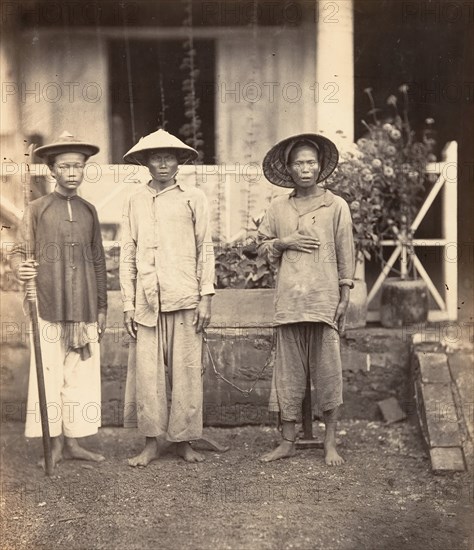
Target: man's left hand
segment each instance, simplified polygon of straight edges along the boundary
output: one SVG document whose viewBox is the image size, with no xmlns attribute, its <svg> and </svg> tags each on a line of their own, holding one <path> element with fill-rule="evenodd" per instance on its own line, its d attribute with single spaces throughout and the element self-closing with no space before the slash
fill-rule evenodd
<svg viewBox="0 0 474 550">
<path fill-rule="evenodd" d="M 202 297 L 198 305 L 195 310 L 193 321 L 193 325 L 196 326 L 196 331 L 197 333 L 201 332 L 206 329 L 210 322 L 211 316 L 211 305 L 212 295 L 207 295 Z"/>
<path fill-rule="evenodd" d="M 345 328 L 346 317 L 346 313 L 348 305 L 348 300 L 340 300 L 335 313 L 334 321 L 338 328 L 339 334 L 344 334 Z"/>
<path fill-rule="evenodd" d="M 98 329 L 98 342 L 100 343 L 101 339 L 102 339 L 106 329 L 106 313 L 102 312 L 99 312 L 98 315 L 97 319 Z"/>
</svg>

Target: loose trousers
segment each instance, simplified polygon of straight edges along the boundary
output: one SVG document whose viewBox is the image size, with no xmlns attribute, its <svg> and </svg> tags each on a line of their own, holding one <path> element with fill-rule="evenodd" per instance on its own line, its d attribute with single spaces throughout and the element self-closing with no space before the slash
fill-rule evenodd
<svg viewBox="0 0 474 550">
<path fill-rule="evenodd" d="M 196 440 L 202 436 L 202 410 L 203 394 L 202 371 L 202 335 L 197 333 L 192 323 L 195 309 L 159 313 L 156 327 L 148 327 L 138 324 L 136 346 L 131 344 L 130 348 L 125 397 L 124 420 L 124 427 L 138 427 L 140 433 L 148 437 L 165 436 L 167 440 L 175 442 Z"/>
<path fill-rule="evenodd" d="M 67 352 L 64 343 L 64 324 L 45 321 L 40 318 L 39 325 L 50 435 L 54 437 L 63 434 L 68 437 L 75 438 L 85 437 L 96 433 L 101 424 L 101 390 L 100 367 L 100 350 L 96 323 L 88 324 L 91 355 L 87 360 L 81 360 L 80 354 L 74 351 Z M 42 437 L 42 432 L 37 382 L 35 354 L 32 335 L 31 337 L 31 348 L 29 382 L 25 429 L 25 437 Z"/>
<path fill-rule="evenodd" d="M 318 322 L 302 322 L 277 326 L 277 336 L 276 353 L 269 407 L 269 411 L 280 412 L 282 421 L 297 421 L 301 418 L 302 404 L 304 398 L 307 382 L 307 375 L 309 369 L 312 385 L 316 391 L 316 401 L 312 407 L 319 412 L 331 410 L 342 404 L 342 371 L 339 335 L 337 331 L 326 323 Z"/>
</svg>

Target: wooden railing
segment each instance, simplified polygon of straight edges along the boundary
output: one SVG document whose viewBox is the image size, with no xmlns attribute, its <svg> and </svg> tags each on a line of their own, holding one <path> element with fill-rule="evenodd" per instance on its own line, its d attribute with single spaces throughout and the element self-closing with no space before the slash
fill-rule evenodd
<svg viewBox="0 0 474 550">
<path fill-rule="evenodd" d="M 448 250 L 454 248 L 458 254 L 457 220 L 457 143 L 453 141 L 447 144 L 443 151 L 443 161 L 428 164 L 426 170 L 427 174 L 436 174 L 438 177 L 409 229 L 415 238 L 410 240 L 410 248 L 402 233 L 397 238 L 385 240 L 381 242 L 382 247 L 396 247 L 381 271 L 376 281 L 370 290 L 368 296 L 369 308 L 381 287 L 383 282 L 390 273 L 397 259 L 401 257 L 401 271 L 406 270 L 407 254 L 411 255 L 411 259 L 417 272 L 425 282 L 432 297 L 438 308 L 429 310 L 428 320 L 433 322 L 457 319 L 457 299 L 458 295 L 457 288 L 457 257 L 452 260 L 448 254 Z M 438 290 L 416 253 L 416 247 L 442 247 L 442 275 L 443 291 Z M 416 232 L 440 192 L 442 201 L 442 216 L 441 235 L 437 238 L 421 239 L 415 237 Z M 379 313 L 378 309 L 369 312 L 368 321 L 379 321 Z"/>
<path fill-rule="evenodd" d="M 457 143 L 453 141 L 446 145 L 441 162 L 430 163 L 425 170 L 429 174 L 436 174 L 438 177 L 410 228 L 414 236 L 410 253 L 416 270 L 426 283 L 437 308 L 429 310 L 429 321 L 455 320 L 457 316 L 457 258 L 452 259 L 449 254 L 458 247 L 457 228 Z M 186 166 L 179 168 L 183 183 L 196 184 L 203 189 L 210 201 L 214 233 L 219 235 L 222 241 L 227 241 L 242 228 L 242 213 L 249 204 L 245 193 L 253 192 L 253 204 L 256 212 L 265 208 L 271 194 L 279 190 L 264 180 L 263 175 L 244 165 L 234 165 L 222 166 L 207 165 L 198 167 Z M 124 197 L 150 178 L 146 168 L 128 165 L 100 165 L 88 162 L 84 181 L 80 189 L 81 195 L 96 205 L 101 223 L 120 224 Z M 370 310 L 370 306 L 399 257 L 403 266 L 406 262 L 407 245 L 400 234 L 397 238 L 382 241 L 382 247 L 395 247 L 369 292 L 369 321 L 376 321 L 380 318 L 378 310 Z M 438 290 L 416 253 L 416 247 L 442 247 L 442 291 Z M 441 192 L 442 212 L 441 236 L 425 239 L 415 238 L 416 231 L 427 214 L 436 198 Z M 49 171 L 45 165 L 31 165 L 31 174 L 49 177 Z M 20 181 L 21 173 L 14 174 L 11 168 L 2 169 L 2 178 L 16 178 Z M 3 206 L 8 209 L 8 213 L 17 216 L 21 211 L 5 200 Z M 106 241 L 105 247 L 117 246 L 117 241 Z"/>
</svg>

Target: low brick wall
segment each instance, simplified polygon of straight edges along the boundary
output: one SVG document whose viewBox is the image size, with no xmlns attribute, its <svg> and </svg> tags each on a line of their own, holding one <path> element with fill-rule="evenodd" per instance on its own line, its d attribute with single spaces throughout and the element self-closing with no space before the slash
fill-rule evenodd
<svg viewBox="0 0 474 550">
<path fill-rule="evenodd" d="M 209 425 L 261 424 L 271 421 L 267 409 L 273 365 L 272 349 L 273 331 L 271 326 L 273 310 L 273 292 L 266 290 L 219 290 L 213 301 L 213 321 L 208 330 L 209 345 L 217 368 L 224 376 L 242 388 L 248 388 L 267 362 L 267 368 L 250 395 L 246 396 L 216 377 L 206 351 L 204 355 L 205 376 L 204 421 Z M 341 343 L 344 374 L 344 416 L 351 418 L 370 419 L 380 418 L 376 402 L 391 396 L 397 397 L 402 403 L 406 401 L 407 359 L 407 345 L 400 331 L 376 328 L 349 329 Z M 22 312 L 21 295 L 7 293 L 2 296 L 2 331 L 1 380 L 2 420 L 20 420 L 24 419 L 28 376 L 29 352 L 28 322 Z M 109 294 L 108 329 L 101 344 L 102 384 L 102 416 L 104 425 L 121 425 L 123 417 L 123 403 L 127 366 L 129 339 L 122 327 L 122 315 L 120 293 L 112 290 Z"/>
</svg>

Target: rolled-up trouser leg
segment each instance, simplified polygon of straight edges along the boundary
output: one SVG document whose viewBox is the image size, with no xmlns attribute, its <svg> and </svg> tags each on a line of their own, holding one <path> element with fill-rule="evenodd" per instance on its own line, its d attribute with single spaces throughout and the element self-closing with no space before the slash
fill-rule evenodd
<svg viewBox="0 0 474 550">
<path fill-rule="evenodd" d="M 342 374 L 338 333 L 335 329 L 323 323 L 304 322 L 277 326 L 277 335 L 276 354 L 269 408 L 272 411 L 280 412 L 282 421 L 298 421 L 301 417 L 301 409 L 305 393 L 308 368 L 310 369 L 311 379 L 316 390 L 316 401 L 312 406 L 320 411 L 330 410 L 342 403 Z"/>
</svg>

